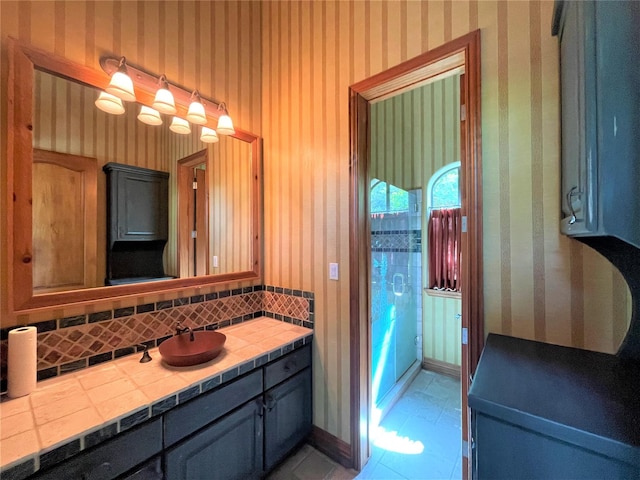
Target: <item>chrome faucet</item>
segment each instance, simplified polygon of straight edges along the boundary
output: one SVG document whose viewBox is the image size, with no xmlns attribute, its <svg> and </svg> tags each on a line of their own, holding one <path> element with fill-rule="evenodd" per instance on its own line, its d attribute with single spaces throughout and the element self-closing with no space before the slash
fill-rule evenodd
<svg viewBox="0 0 640 480">
<path fill-rule="evenodd" d="M 193 330 L 189 327 L 183 327 L 181 323 L 182 322 L 178 322 L 176 326 L 176 335 L 181 335 L 182 333 L 189 332 L 189 339 L 191 342 L 195 341 L 195 338 Z"/>
</svg>

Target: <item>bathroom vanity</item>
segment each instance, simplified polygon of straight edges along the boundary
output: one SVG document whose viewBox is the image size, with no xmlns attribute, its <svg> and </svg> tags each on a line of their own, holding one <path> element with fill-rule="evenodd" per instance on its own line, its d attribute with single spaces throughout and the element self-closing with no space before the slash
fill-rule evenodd
<svg viewBox="0 0 640 480">
<path fill-rule="evenodd" d="M 312 425 L 311 330 L 271 319 L 262 318 L 221 329 L 228 336 L 225 351 L 217 358 L 200 366 L 186 367 L 168 367 L 162 364 L 157 349 L 151 349 L 152 362 L 140 364 L 137 355 L 124 358 L 83 371 L 81 380 L 112 376 L 114 370 L 127 373 L 124 381 L 137 385 L 140 392 L 130 391 L 113 399 L 114 404 L 142 393 L 151 401 L 138 405 L 131 403 L 118 410 L 123 413 L 112 418 L 100 406 L 96 407 L 105 423 L 79 428 L 77 434 L 2 467 L 2 479 L 21 479 L 33 474 L 38 479 L 83 478 L 100 479 L 123 478 L 131 479 L 260 478 L 271 470 L 308 436 Z M 65 390 L 73 388 L 74 373 L 68 382 L 64 376 L 39 384 L 37 395 L 50 390 L 51 403 Z M 87 389 L 84 381 L 86 397 L 95 404 L 95 388 Z M 25 397 L 4 403 L 12 407 L 12 402 L 30 400 Z M 4 405 L 2 421 L 6 421 Z"/>
</svg>

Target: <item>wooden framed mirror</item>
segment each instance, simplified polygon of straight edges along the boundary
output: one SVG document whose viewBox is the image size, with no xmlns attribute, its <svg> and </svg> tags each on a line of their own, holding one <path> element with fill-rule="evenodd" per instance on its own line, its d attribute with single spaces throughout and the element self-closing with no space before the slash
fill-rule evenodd
<svg viewBox="0 0 640 480">
<path fill-rule="evenodd" d="M 138 106 L 129 104 L 130 114 L 102 120 L 93 104 L 98 92 L 108 84 L 110 77 L 104 72 L 80 65 L 9 38 L 9 48 L 7 168 L 9 280 L 8 291 L 10 312 L 19 313 L 73 304 L 82 304 L 122 297 L 131 297 L 261 279 L 261 182 L 259 137 L 237 128 L 234 136 L 220 136 L 220 142 L 212 145 L 201 143 L 197 136 L 178 140 L 172 132 L 164 132 L 155 136 L 166 136 L 173 149 L 170 156 L 167 148 L 151 148 L 145 160 L 145 149 L 135 143 L 132 132 L 144 132 L 147 126 L 135 121 Z M 107 162 L 125 162 L 169 172 L 169 238 L 164 255 L 165 270 L 172 279 L 108 286 L 104 286 L 105 229 L 105 180 L 102 168 Z M 83 273 L 65 284 L 46 284 L 44 272 L 62 267 L 61 263 L 37 264 L 46 261 L 37 242 L 48 241 L 42 202 L 37 202 L 34 221 L 34 194 L 40 195 L 41 185 L 34 186 L 34 174 L 40 177 L 48 175 L 41 166 L 43 156 L 60 160 L 54 163 L 72 167 L 60 174 L 79 179 L 81 200 L 76 193 L 69 199 L 77 212 L 83 212 L 84 221 L 74 222 L 67 218 L 66 228 L 79 228 L 64 233 L 60 251 L 71 238 L 77 240 L 69 248 L 83 258 L 76 268 Z M 206 188 L 207 216 L 199 219 L 208 234 L 201 241 L 207 246 L 199 261 L 205 267 L 197 272 L 185 267 L 185 241 L 183 212 L 188 208 L 179 203 L 179 160 L 203 150 L 207 150 Z M 103 130 L 107 133 L 125 131 L 126 146 L 106 147 L 95 154 L 96 148 L 78 148 L 82 141 L 100 144 L 104 141 L 94 132 Z M 135 88 L 138 104 L 151 105 L 154 92 Z M 78 102 L 91 107 L 90 113 L 72 114 L 62 108 Z M 61 133 L 60 118 L 51 113 L 56 109 L 63 118 L 74 117 L 66 122 L 68 131 Z M 94 129 L 79 140 L 73 136 L 74 131 L 84 132 L 88 123 Z M 84 158 L 85 170 L 74 169 L 76 157 Z M 184 116 L 189 105 L 177 105 L 179 115 Z M 207 112 L 207 119 L 214 125 L 216 112 Z M 145 143 L 150 144 L 152 135 L 145 132 Z M 84 173 L 93 163 L 97 172 Z M 113 123 L 129 121 L 129 127 Z M 55 184 L 50 182 L 47 187 L 51 192 Z M 97 184 L 97 193 L 91 186 Z M 36 149 L 39 159 L 33 156 Z M 76 237 L 84 239 L 79 244 Z"/>
</svg>

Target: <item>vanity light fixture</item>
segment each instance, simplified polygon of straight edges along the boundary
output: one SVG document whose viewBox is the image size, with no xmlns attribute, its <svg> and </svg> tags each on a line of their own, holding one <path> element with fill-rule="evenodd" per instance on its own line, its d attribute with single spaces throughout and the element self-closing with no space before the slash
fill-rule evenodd
<svg viewBox="0 0 640 480">
<path fill-rule="evenodd" d="M 121 99 L 109 93 L 102 91 L 99 95 L 98 99 L 94 102 L 97 107 L 101 110 L 107 113 L 119 115 L 124 113 L 125 109 L 122 103 Z"/>
<path fill-rule="evenodd" d="M 117 93 L 113 93 L 119 98 L 101 96 L 96 103 L 98 107 L 107 112 L 120 114 L 124 112 L 124 108 L 120 99 L 136 99 L 133 90 L 133 84 L 143 104 L 138 115 L 139 120 L 150 125 L 160 125 L 163 120 L 160 114 L 164 114 L 179 117 L 171 122 L 170 129 L 176 133 L 186 134 L 191 132 L 191 127 L 187 120 L 192 124 L 205 126 L 217 120 L 216 130 L 209 128 L 201 131 L 201 140 L 206 143 L 212 143 L 218 140 L 218 135 L 235 135 L 235 129 L 224 102 L 215 101 L 201 96 L 199 90 L 195 89 L 188 90 L 176 85 L 172 85 L 170 90 L 166 74 L 158 76 L 126 63 L 125 57 L 103 56 L 100 60 L 100 65 L 111 81 L 107 90 L 118 83 L 123 76 L 132 83 L 131 87 L 121 88 L 117 91 L 129 91 L 131 97 L 125 98 Z"/>
<path fill-rule="evenodd" d="M 109 85 L 106 87 L 105 91 L 125 101 L 135 101 L 136 97 L 134 92 L 133 83 L 127 72 L 126 60 L 124 56 L 120 58 L 117 70 L 113 73 Z"/>
<path fill-rule="evenodd" d="M 201 101 L 201 98 L 198 91 L 195 89 L 191 95 L 190 101 L 191 100 L 186 117 L 191 123 L 199 125 L 204 125 L 207 123 L 207 119 L 204 106 Z"/>
<path fill-rule="evenodd" d="M 163 73 L 158 81 L 160 87 L 157 91 L 155 97 L 152 107 L 159 112 L 171 115 L 175 114 L 177 111 L 172 93 L 170 92 L 168 83 L 165 75 Z"/>
<path fill-rule="evenodd" d="M 200 139 L 203 143 L 217 143 L 219 140 L 218 136 L 215 130 L 208 127 L 202 127 L 202 129 Z"/>
<path fill-rule="evenodd" d="M 146 124 L 151 125 L 160 125 L 163 123 L 159 112 L 148 106 L 142 105 L 139 113 L 137 117 L 140 121 Z"/>
<path fill-rule="evenodd" d="M 190 126 L 187 120 L 177 117 L 173 117 L 170 127 L 169 126 L 170 130 L 176 133 L 181 134 L 190 134 L 191 130 Z"/>
<path fill-rule="evenodd" d="M 228 114 L 225 102 L 218 105 L 218 110 L 224 112 L 219 116 L 218 121 L 217 130 L 218 134 L 227 135 L 231 135 L 235 134 L 235 129 L 234 129 L 232 120 Z"/>
</svg>

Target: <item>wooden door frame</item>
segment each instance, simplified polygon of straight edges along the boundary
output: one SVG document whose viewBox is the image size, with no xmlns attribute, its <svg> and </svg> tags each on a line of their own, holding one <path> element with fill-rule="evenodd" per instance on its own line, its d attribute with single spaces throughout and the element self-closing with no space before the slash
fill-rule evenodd
<svg viewBox="0 0 640 480">
<path fill-rule="evenodd" d="M 462 391 L 462 408 L 463 466 L 464 476 L 470 478 L 470 415 L 466 398 L 470 382 L 470 376 L 475 370 L 484 341 L 482 249 L 482 208 L 481 123 L 480 30 L 477 30 L 355 84 L 350 89 L 350 328 L 351 456 L 355 468 L 361 470 L 369 456 L 369 437 L 371 394 L 369 259 L 370 253 L 367 184 L 370 159 L 370 103 L 390 97 L 455 73 L 465 73 L 461 86 L 461 101 L 465 106 L 466 118 L 462 125 L 461 137 L 462 215 L 467 217 L 467 232 L 462 235 L 462 328 L 468 328 L 468 345 L 462 345 L 461 387 Z"/>
<path fill-rule="evenodd" d="M 208 149 L 206 148 L 179 160 L 178 161 L 177 184 L 178 197 L 177 236 L 178 255 L 177 262 L 178 273 L 180 277 L 188 277 L 189 262 L 193 259 L 188 259 L 190 248 L 183 248 L 191 239 L 191 233 L 193 226 L 186 221 L 188 217 L 187 208 L 188 203 L 184 200 L 187 195 L 192 195 L 193 191 L 191 187 L 193 180 L 193 175 L 192 171 L 193 167 L 204 163 L 207 174 L 205 177 L 205 191 L 208 192 L 209 186 L 208 178 L 209 172 L 209 160 Z M 208 221 L 209 209 L 207 204 L 206 218 L 207 224 L 206 228 L 207 234 L 207 240 L 206 244 L 208 250 Z M 207 254 L 207 265 L 209 260 Z"/>
</svg>

